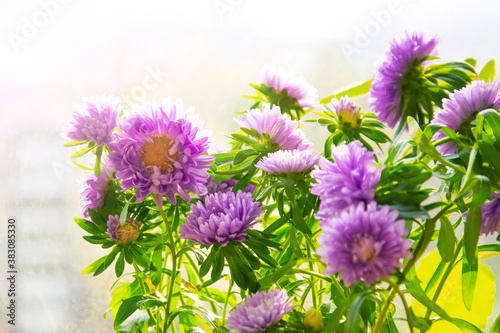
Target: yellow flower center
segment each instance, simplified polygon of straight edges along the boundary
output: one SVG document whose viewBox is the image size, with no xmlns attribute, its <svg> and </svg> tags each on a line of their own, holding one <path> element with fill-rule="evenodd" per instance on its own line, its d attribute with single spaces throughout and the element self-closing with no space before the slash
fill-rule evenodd
<svg viewBox="0 0 500 333">
<path fill-rule="evenodd" d="M 174 163 L 178 160 L 180 156 L 180 152 L 176 150 L 172 153 L 172 147 L 175 145 L 171 137 L 167 135 L 157 136 L 159 135 L 152 135 L 152 142 L 144 142 L 142 148 L 141 161 L 147 166 L 157 166 L 162 173 L 168 173 L 173 169 Z"/>
<path fill-rule="evenodd" d="M 357 110 L 353 112 L 349 110 L 342 110 L 338 115 L 344 125 L 349 124 L 351 129 L 355 129 L 358 127 L 359 111 Z"/>
</svg>

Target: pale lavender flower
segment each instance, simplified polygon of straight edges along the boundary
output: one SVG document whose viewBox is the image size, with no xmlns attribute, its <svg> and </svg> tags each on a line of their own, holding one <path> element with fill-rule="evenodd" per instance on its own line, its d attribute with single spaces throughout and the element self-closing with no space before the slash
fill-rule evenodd
<svg viewBox="0 0 500 333">
<path fill-rule="evenodd" d="M 420 61 L 427 56 L 435 56 L 437 53 L 436 47 L 439 41 L 438 37 L 434 35 L 428 35 L 421 31 L 407 31 L 396 36 L 391 42 L 390 49 L 380 63 L 371 85 L 369 96 L 369 101 L 370 105 L 381 121 L 385 123 L 393 129 L 400 120 L 402 115 L 401 105 L 402 93 L 402 89 L 409 70 L 416 61 Z M 425 66 L 425 61 L 420 65 Z"/>
<path fill-rule="evenodd" d="M 102 96 L 90 97 L 84 99 L 84 103 L 76 105 L 72 115 L 73 119 L 69 124 L 69 126 L 63 130 L 68 138 L 75 141 L 85 141 L 89 140 L 94 142 L 99 146 L 104 144 L 108 145 L 113 141 L 114 137 L 113 132 L 117 125 L 117 117 L 121 107 L 120 103 L 120 99 L 114 96 L 106 95 Z"/>
<path fill-rule="evenodd" d="M 350 205 L 356 205 L 361 202 L 366 203 L 374 201 L 375 192 L 375 188 L 380 179 L 381 172 L 384 166 L 377 168 L 373 152 L 369 152 L 358 140 L 350 142 L 347 146 L 344 141 L 338 146 L 332 146 L 332 153 L 333 163 L 323 157 L 320 159 L 319 163 L 311 173 L 311 176 L 315 179 L 317 183 L 313 183 L 311 193 L 319 196 L 321 203 L 316 217 L 320 219 L 325 219 L 338 213 Z"/>
<path fill-rule="evenodd" d="M 318 154 L 311 150 L 281 150 L 270 154 L 269 154 L 261 159 L 255 166 L 264 171 L 273 174 L 280 174 L 289 175 L 296 174 L 311 170 L 318 162 L 320 158 Z"/>
<path fill-rule="evenodd" d="M 330 103 L 326 105 L 327 109 L 335 113 L 339 119 L 339 123 L 345 127 L 351 129 L 355 129 L 359 127 L 361 121 L 360 116 L 359 108 L 354 105 L 351 99 L 347 96 L 343 96 L 340 100 L 333 98 Z"/>
<path fill-rule="evenodd" d="M 100 175 L 98 178 L 93 172 L 89 172 L 88 177 L 82 181 L 83 189 L 80 198 L 80 202 L 83 206 L 83 217 L 89 218 L 88 209 L 96 210 L 97 207 L 102 207 L 104 199 L 106 193 L 106 189 L 109 183 L 113 178 L 114 171 L 109 165 L 109 161 L 105 158 L 103 158 L 102 163 L 102 170 Z"/>
<path fill-rule="evenodd" d="M 253 200 L 251 193 L 246 193 L 239 191 L 236 193 L 230 192 L 210 194 L 205 196 L 204 200 L 191 205 L 191 211 L 186 218 L 186 223 L 180 226 L 180 238 L 187 239 L 203 244 L 212 244 L 219 243 L 225 247 L 230 241 L 241 242 L 245 240 L 246 230 L 253 227 L 258 221 L 254 221 L 262 214 L 260 203 Z"/>
<path fill-rule="evenodd" d="M 487 82 L 476 80 L 465 87 L 450 94 L 448 99 L 443 99 L 443 109 L 436 112 L 435 117 L 430 123 L 449 127 L 455 131 L 458 131 L 462 128 L 466 129 L 470 127 L 470 123 L 475 117 L 477 113 L 486 109 L 491 108 L 496 110 L 500 110 L 500 93 L 499 95 L 500 82 L 486 83 Z M 455 152 L 457 144 L 453 142 L 449 142 L 437 146 L 438 151 L 444 154 L 451 154 Z M 438 140 L 447 136 L 440 130 L 433 135 L 433 140 Z"/>
<path fill-rule="evenodd" d="M 320 227 L 324 233 L 318 236 L 318 242 L 321 246 L 316 253 L 321 256 L 321 261 L 328 265 L 322 274 L 329 275 L 341 272 L 340 277 L 347 287 L 363 280 L 367 287 L 383 278 L 389 278 L 391 274 L 395 273 L 396 269 L 401 267 L 401 259 L 413 257 L 410 251 L 411 241 L 404 238 L 408 233 L 403 219 L 398 220 L 398 211 L 390 211 L 389 206 L 379 206 L 374 202 L 367 204 L 361 203 L 355 206 L 351 206 L 337 215 L 320 222 Z"/>
<path fill-rule="evenodd" d="M 108 227 L 107 231 L 110 235 L 110 240 L 119 244 L 126 244 L 130 243 L 134 241 L 138 238 L 139 234 L 139 229 L 142 223 L 129 218 L 123 227 L 120 222 L 120 217 L 117 215 L 109 215 L 109 218 L 107 222 Z"/>
<path fill-rule="evenodd" d="M 222 193 L 232 191 L 233 187 L 238 183 L 238 180 L 232 179 L 227 179 L 219 182 L 215 182 L 213 181 L 214 177 L 210 177 L 206 185 L 207 190 L 207 194 Z M 252 193 L 256 190 L 256 186 L 252 184 L 247 184 L 245 188 L 244 192 Z"/>
<path fill-rule="evenodd" d="M 310 108 L 319 106 L 317 89 L 312 86 L 305 77 L 298 77 L 295 72 L 271 65 L 267 64 L 262 68 L 260 75 L 262 82 L 267 86 L 274 89 L 279 93 L 286 89 L 287 93 L 287 96 L 296 99 L 299 106 L 303 108 Z"/>
<path fill-rule="evenodd" d="M 162 206 L 164 194 L 172 204 L 176 204 L 176 194 L 186 201 L 191 200 L 188 191 L 197 194 L 206 194 L 206 189 L 205 185 L 209 176 L 206 169 L 210 167 L 210 162 L 214 160 L 213 156 L 204 154 L 209 147 L 208 136 L 202 135 L 198 132 L 201 124 L 191 107 L 184 112 L 181 99 L 174 103 L 167 100 L 159 107 L 147 105 L 143 106 L 142 113 L 137 113 L 120 125 L 122 132 L 117 135 L 117 141 L 109 145 L 114 151 L 109 157 L 112 165 L 117 171 L 116 178 L 122 180 L 121 185 L 123 190 L 135 188 L 137 201 L 141 201 L 150 193 L 155 194 L 158 207 Z"/>
<path fill-rule="evenodd" d="M 269 141 L 261 142 L 269 146 L 276 145 L 278 150 L 305 150 L 313 145 L 305 136 L 304 132 L 298 128 L 299 124 L 296 120 L 291 120 L 289 116 L 282 114 L 278 106 L 272 106 L 268 103 L 262 104 L 262 110 L 258 109 L 254 109 L 248 110 L 246 114 L 238 118 L 233 119 L 243 128 L 254 129 L 262 136 L 266 133 L 269 137 Z"/>
<path fill-rule="evenodd" d="M 227 327 L 233 330 L 230 332 L 241 333 L 250 333 L 263 331 L 272 325 L 278 323 L 283 317 L 293 309 L 292 302 L 289 298 L 285 289 L 276 289 L 265 292 L 260 291 L 245 298 L 245 301 L 236 306 L 229 314 Z"/>
</svg>

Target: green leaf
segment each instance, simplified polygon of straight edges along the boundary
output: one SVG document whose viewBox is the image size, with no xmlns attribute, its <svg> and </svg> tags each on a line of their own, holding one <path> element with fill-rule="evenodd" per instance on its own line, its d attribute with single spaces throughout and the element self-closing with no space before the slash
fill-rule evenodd
<svg viewBox="0 0 500 333">
<path fill-rule="evenodd" d="M 97 269 L 97 268 L 101 266 L 105 260 L 107 256 L 108 255 L 105 255 L 94 262 L 88 266 L 83 270 L 81 274 L 89 274 L 94 273 Z"/>
<path fill-rule="evenodd" d="M 468 58 L 463 61 L 469 64 L 474 67 L 476 67 L 477 62 L 476 59 L 472 58 Z"/>
<path fill-rule="evenodd" d="M 102 232 L 98 227 L 97 225 L 82 218 L 74 218 L 74 220 L 77 224 L 80 227 L 86 231 L 91 234 L 102 234 Z"/>
<path fill-rule="evenodd" d="M 224 256 L 221 247 L 216 251 L 211 273 L 211 280 L 215 282 L 219 280 L 224 267 Z"/>
<path fill-rule="evenodd" d="M 475 251 L 475 256 L 472 261 L 469 261 L 467 256 L 464 255 L 462 262 L 462 296 L 463 302 L 468 311 L 471 310 L 474 294 L 477 277 L 478 264 L 477 251 Z"/>
<path fill-rule="evenodd" d="M 464 248 L 465 256 L 469 263 L 473 263 L 477 258 L 477 246 L 480 233 L 481 225 L 481 206 L 474 206 L 469 209 L 465 223 L 464 232 Z"/>
<path fill-rule="evenodd" d="M 133 296 L 124 300 L 123 301 L 116 315 L 114 322 L 114 326 L 115 330 L 119 329 L 121 324 L 128 318 L 137 310 L 143 307 L 144 309 L 164 305 L 164 302 L 162 302 L 155 297 L 150 295 L 136 295 L 138 296 Z"/>
<path fill-rule="evenodd" d="M 248 149 L 246 150 L 242 150 L 237 153 L 236 154 L 234 157 L 234 163 L 235 165 L 239 164 L 243 162 L 248 158 L 258 154 L 252 149 Z"/>
<path fill-rule="evenodd" d="M 120 223 L 123 228 L 125 226 L 128 215 L 128 210 L 130 202 L 128 201 L 127 201 L 120 214 Z"/>
<path fill-rule="evenodd" d="M 320 102 L 322 104 L 326 104 L 330 102 L 332 98 L 334 98 L 337 96 L 342 97 L 347 95 L 348 96 L 352 98 L 353 97 L 360 96 L 368 93 L 371 87 L 371 84 L 373 80 L 372 79 L 365 82 L 357 84 L 351 87 L 344 88 L 338 91 L 332 95 L 328 97 L 321 99 Z"/>
<path fill-rule="evenodd" d="M 454 255 L 455 249 L 456 238 L 455 236 L 453 227 L 450 221 L 446 218 L 440 219 L 441 226 L 440 226 L 438 242 L 437 246 L 442 259 L 444 262 L 448 262 L 452 260 Z"/>
<path fill-rule="evenodd" d="M 94 170 L 92 168 L 82 165 L 74 161 L 72 161 L 75 165 L 81 169 L 87 171 L 89 171 Z"/>
<path fill-rule="evenodd" d="M 63 146 L 68 147 L 76 146 L 84 144 L 88 144 L 90 141 L 91 140 L 87 140 L 83 141 L 71 141 L 64 144 Z"/>
<path fill-rule="evenodd" d="M 257 143 L 256 141 L 249 138 L 243 135 L 237 133 L 233 133 L 235 134 L 232 134 L 232 138 L 237 141 L 241 142 L 248 145 L 248 146 L 252 146 L 256 144 Z"/>
<path fill-rule="evenodd" d="M 103 146 L 99 146 L 96 151 L 96 158 L 94 166 L 94 172 L 97 177 L 99 177 L 101 173 L 101 158 L 103 150 Z"/>
<path fill-rule="evenodd" d="M 203 262 L 200 267 L 199 274 L 200 277 L 204 277 L 209 271 L 215 258 L 215 254 L 217 250 L 216 250 L 215 246 L 213 247 L 212 247 L 211 251 L 208 256 L 207 256 Z"/>
<path fill-rule="evenodd" d="M 486 64 L 480 72 L 479 75 L 479 79 L 484 81 L 486 82 L 491 81 L 491 83 L 494 79 L 495 75 L 495 60 L 493 59 Z"/>
<path fill-rule="evenodd" d="M 124 256 L 123 252 L 121 252 L 117 260 L 115 267 L 115 272 L 117 277 L 120 277 L 123 273 L 125 265 Z"/>
<path fill-rule="evenodd" d="M 86 147 L 77 151 L 70 157 L 75 158 L 76 158 L 80 157 L 84 155 L 93 149 L 95 147 Z"/>
<path fill-rule="evenodd" d="M 111 264 L 114 260 L 119 251 L 123 248 L 120 246 L 115 246 L 110 253 L 106 256 L 104 261 L 96 270 L 94 274 L 94 276 L 96 276 L 100 274 L 106 270 Z"/>
<path fill-rule="evenodd" d="M 145 268 L 149 268 L 150 267 L 150 263 L 149 259 L 145 256 L 141 248 L 138 246 L 134 244 L 129 244 L 129 249 L 134 261 L 139 265 Z"/>
<path fill-rule="evenodd" d="M 361 332 L 361 328 L 362 328 L 361 324 L 360 315 L 361 308 L 366 297 L 371 292 L 365 292 L 357 297 L 350 307 L 347 315 L 346 324 L 346 333 L 354 333 Z"/>
</svg>

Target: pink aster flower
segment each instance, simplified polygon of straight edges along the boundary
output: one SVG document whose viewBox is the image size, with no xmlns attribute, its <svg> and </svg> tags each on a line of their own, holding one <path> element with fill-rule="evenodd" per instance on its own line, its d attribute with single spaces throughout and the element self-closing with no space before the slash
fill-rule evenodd
<svg viewBox="0 0 500 333">
<path fill-rule="evenodd" d="M 75 141 L 85 141 L 89 140 L 94 142 L 99 146 L 104 144 L 109 145 L 114 140 L 113 132 L 116 127 L 118 114 L 121 107 L 119 98 L 110 95 L 106 96 L 86 97 L 83 104 L 76 105 L 73 114 L 73 121 L 70 122 L 69 126 L 63 130 L 68 138 Z"/>
<path fill-rule="evenodd" d="M 438 111 L 431 123 L 447 126 L 456 131 L 458 131 L 462 128 L 466 129 L 470 127 L 470 123 L 475 117 L 477 113 L 486 109 L 491 108 L 496 110 L 500 110 L 500 95 L 499 90 L 500 86 L 500 82 L 487 83 L 483 81 L 473 81 L 473 82 L 465 87 L 449 95 L 449 99 L 443 99 L 443 109 Z M 454 153 L 457 147 L 456 143 L 449 142 L 444 144 L 437 146 L 438 151 L 444 154 L 450 154 Z M 438 140 L 447 136 L 440 130 L 433 135 L 433 140 Z"/>
<path fill-rule="evenodd" d="M 102 207 L 107 187 L 109 183 L 113 178 L 114 170 L 110 167 L 109 162 L 106 158 L 103 158 L 102 163 L 102 170 L 100 175 L 98 178 L 93 172 L 89 172 L 88 177 L 82 181 L 83 188 L 80 199 L 80 201 L 83 206 L 83 216 L 89 218 L 88 209 L 96 210 L 97 207 Z"/>
<path fill-rule="evenodd" d="M 135 188 L 137 201 L 141 201 L 150 193 L 155 195 L 158 206 L 161 208 L 164 194 L 175 206 L 177 193 L 183 200 L 190 201 L 190 196 L 188 191 L 197 194 L 205 194 L 208 175 L 207 169 L 215 157 L 204 154 L 209 147 L 208 138 L 199 133 L 200 123 L 192 108 L 183 111 L 182 100 L 172 103 L 168 99 L 160 106 L 144 105 L 141 111 L 120 124 L 122 132 L 117 135 L 117 141 L 109 146 L 115 151 L 109 155 L 112 166 L 117 170 L 116 178 L 122 180 L 121 185 L 123 190 Z"/>
<path fill-rule="evenodd" d="M 286 90 L 286 95 L 296 100 L 298 105 L 302 108 L 311 108 L 319 105 L 317 89 L 312 86 L 305 77 L 298 77 L 295 72 L 271 65 L 266 64 L 262 69 L 260 74 L 262 82 L 263 83 L 270 88 L 275 89 L 278 94 L 279 94 Z"/>
<path fill-rule="evenodd" d="M 262 110 L 258 109 L 254 109 L 248 110 L 246 114 L 238 118 L 233 119 L 243 128 L 254 129 L 262 136 L 262 143 L 269 147 L 274 145 L 278 148 L 275 150 L 305 150 L 313 145 L 305 136 L 304 132 L 298 128 L 299 124 L 296 120 L 292 120 L 287 115 L 282 114 L 278 106 L 271 106 L 268 102 L 262 105 Z M 266 135 L 269 139 L 265 139 Z"/>
<path fill-rule="evenodd" d="M 322 274 L 329 275 L 341 272 L 340 277 L 347 287 L 363 280 L 367 287 L 378 281 L 383 277 L 387 278 L 403 265 L 400 260 L 404 258 L 412 258 L 410 250 L 412 240 L 404 239 L 408 233 L 404 220 L 398 220 L 398 211 L 390 211 L 389 206 L 379 206 L 374 202 L 365 205 L 363 202 L 355 206 L 351 206 L 337 215 L 320 222 L 320 227 L 324 233 L 318 236 L 318 242 L 321 246 L 317 251 L 322 261 L 328 265 Z"/>
<path fill-rule="evenodd" d="M 237 193 L 232 192 L 218 193 L 207 195 L 203 200 L 191 205 L 191 210 L 186 219 L 186 223 L 180 226 L 180 238 L 187 239 L 203 244 L 210 244 L 221 243 L 222 246 L 226 246 L 230 241 L 241 242 L 245 240 L 246 230 L 253 227 L 258 221 L 254 220 L 262 214 L 260 203 L 253 200 L 251 193 L 238 191 Z"/>
<path fill-rule="evenodd" d="M 263 331 L 272 325 L 278 323 L 286 314 L 290 312 L 293 308 L 287 294 L 286 289 L 275 289 L 277 290 L 261 291 L 246 297 L 245 301 L 236 306 L 229 314 L 227 327 L 232 329 L 232 332 L 239 333 L 250 333 Z"/>
<path fill-rule="evenodd" d="M 320 158 L 318 154 L 311 150 L 281 150 L 270 154 L 269 154 L 261 159 L 255 166 L 264 171 L 273 174 L 296 174 L 311 170 L 318 162 Z"/>
</svg>

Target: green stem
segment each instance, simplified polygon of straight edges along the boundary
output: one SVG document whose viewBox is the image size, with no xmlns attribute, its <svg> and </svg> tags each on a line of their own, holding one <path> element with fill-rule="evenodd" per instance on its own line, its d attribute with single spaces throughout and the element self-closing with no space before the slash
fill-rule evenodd
<svg viewBox="0 0 500 333">
<path fill-rule="evenodd" d="M 231 279 L 229 285 L 225 301 L 223 310 L 222 321 L 222 326 L 226 325 L 225 324 L 227 309 L 228 304 L 230 296 L 231 296 L 231 290 L 234 284 L 233 279 Z"/>
<path fill-rule="evenodd" d="M 140 270 L 136 264 L 137 263 L 133 262 L 133 266 L 136 273 L 136 277 L 139 283 L 142 294 L 145 295 L 147 294 L 146 291 L 144 284 L 144 283 L 140 277 Z M 147 312 L 150 318 L 155 318 L 152 313 L 150 309 L 148 307 Z M 158 324 L 158 321 L 157 322 Z"/>
<path fill-rule="evenodd" d="M 382 309 L 376 321 L 373 331 L 373 333 L 377 333 L 382 332 L 382 327 L 388 312 L 391 304 L 395 297 L 397 293 L 397 288 L 393 288 L 393 289 L 386 303 Z"/>
<path fill-rule="evenodd" d="M 160 213 L 165 224 L 167 232 L 169 236 L 169 243 L 170 253 L 172 257 L 172 267 L 171 274 L 169 282 L 168 290 L 167 301 L 165 308 L 166 310 L 166 314 L 163 332 L 167 332 L 168 326 L 168 319 L 170 312 L 170 308 L 177 272 L 177 263 L 176 252 L 173 235 L 168 219 L 163 209 L 160 209 Z"/>
<path fill-rule="evenodd" d="M 387 280 L 386 282 L 387 282 L 392 286 L 399 296 L 402 301 L 406 316 L 410 332 L 410 333 L 414 333 L 414 329 L 413 320 L 411 314 L 410 309 L 406 300 L 398 285 L 391 282 L 392 281 Z"/>
</svg>

